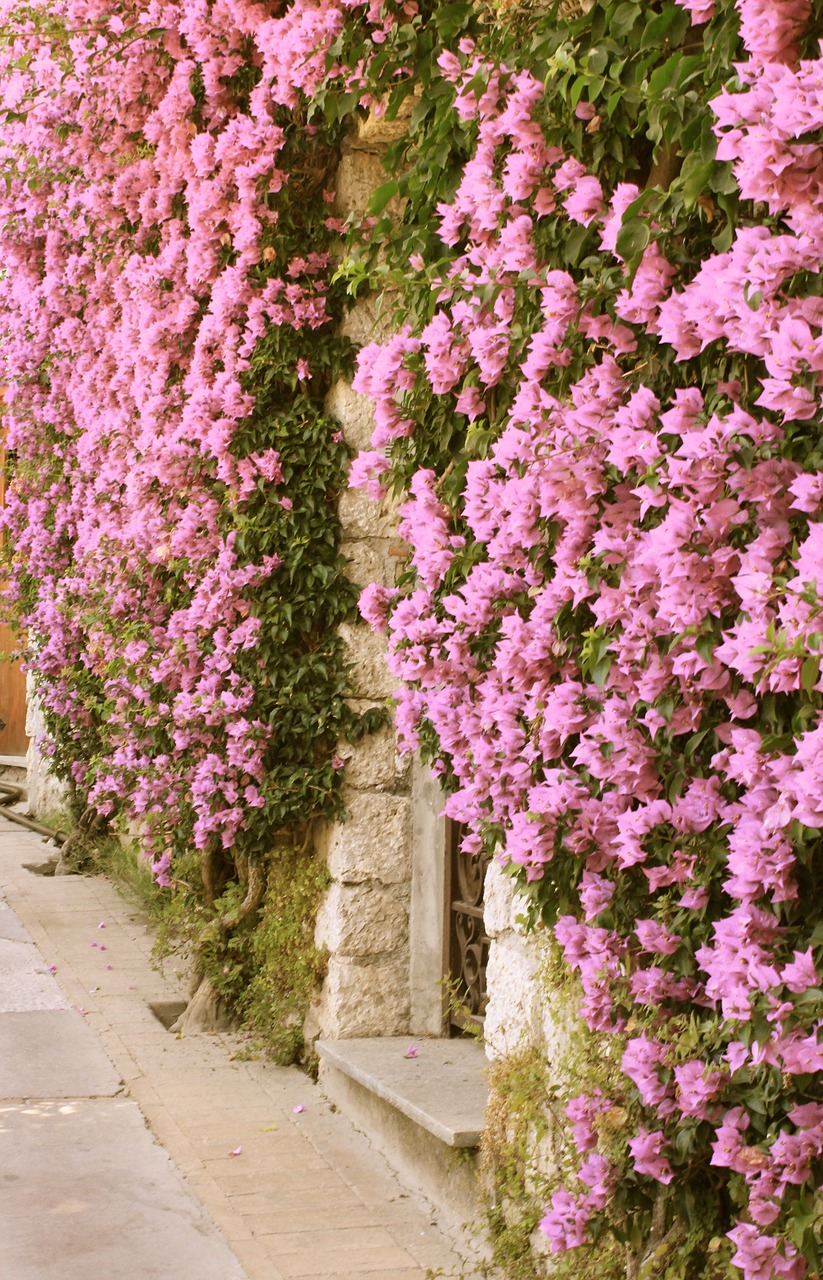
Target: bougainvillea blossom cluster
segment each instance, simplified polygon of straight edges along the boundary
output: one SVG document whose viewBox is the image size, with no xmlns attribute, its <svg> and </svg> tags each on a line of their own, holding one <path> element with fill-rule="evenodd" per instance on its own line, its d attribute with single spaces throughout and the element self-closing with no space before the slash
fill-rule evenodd
<svg viewBox="0 0 823 1280">
<path fill-rule="evenodd" d="M 468 41 L 439 59 L 461 119 L 474 121 L 476 144 L 453 199 L 440 207 L 440 238 L 455 251 L 448 271 L 437 279 L 433 319 L 361 352 L 356 386 L 376 401 L 374 448 L 356 463 L 351 482 L 382 493 L 393 445 L 416 430 L 410 405 L 425 387 L 474 422 L 504 376 L 516 379 L 504 425 L 486 455 L 468 461 L 458 499 L 447 500 L 432 469 L 416 471 L 400 516 L 414 572 L 405 590 L 370 587 L 361 598 L 364 617 L 388 635 L 389 665 L 402 682 L 396 722 L 408 750 L 424 742 L 452 784 L 445 812 L 468 827 L 467 850 L 491 839 L 525 883 L 570 882 L 572 903 L 553 931 L 583 990 L 582 1013 L 592 1031 L 623 1036 L 622 1072 L 646 1119 L 626 1141 L 629 1169 L 667 1187 L 699 1152 L 710 1171 L 727 1171 L 737 1218 L 732 1261 L 747 1280 L 805 1276 L 808 1262 L 787 1231 L 793 1205 L 814 1192 L 823 1145 L 821 935 L 802 900 L 823 825 L 823 734 L 820 672 L 823 472 L 817 451 L 823 310 L 817 282 L 823 244 L 822 61 L 798 58 L 810 6 L 738 0 L 745 60 L 712 105 L 719 151 L 756 214 L 738 225 L 729 249 L 711 253 L 687 276 L 667 257 L 663 228 L 650 223 L 647 246 L 603 309 L 579 275 L 540 258 L 545 225 L 596 227 L 602 257 L 617 262 L 619 228 L 642 192 L 629 182 L 608 193 L 582 163 L 547 142 L 540 121 L 541 82 L 482 60 Z M 542 1225 L 557 1252 L 580 1246 L 619 1172 L 608 1160 L 592 1166 L 597 1127 L 575 1125 L 581 1188 L 557 1191 Z M 673 352 L 677 386 L 663 383 L 635 353 L 641 338 Z M 521 309 L 526 278 L 536 327 L 515 366 Z M 748 359 L 746 379 L 705 373 L 718 350 L 730 369 L 736 355 Z M 679 1036 L 690 1009 L 699 1013 L 702 1042 Z M 752 1130 L 770 1087 L 768 1132 Z M 713 6 L 686 4 L 696 24 L 709 19 Z M 685 1154 L 674 1138 L 685 1126 L 695 1137 Z"/>
<path fill-rule="evenodd" d="M 288 365 L 277 374 L 298 395 L 311 385 L 315 333 L 330 331 L 330 249 L 340 232 L 328 206 L 309 245 L 287 234 L 293 176 L 282 158 L 297 129 L 310 147 L 316 130 L 294 121 L 289 110 L 326 75 L 326 51 L 347 10 L 333 3 L 299 4 L 287 11 L 241 0 L 184 3 L 143 0 L 113 10 L 93 0 L 65 0 L 59 4 L 3 5 L 0 55 L 2 272 L 0 299 L 6 438 L 17 464 L 4 518 L 13 548 L 12 588 L 29 639 L 30 661 L 50 725 L 57 726 L 82 792 L 102 814 L 118 811 L 139 822 L 165 877 L 171 845 L 231 849 L 268 788 L 263 762 L 273 727 L 256 713 L 258 685 L 248 654 L 260 643 L 258 599 L 278 594 L 278 575 L 293 573 L 288 518 L 297 496 L 285 487 L 280 453 L 260 426 L 249 434 L 256 399 L 248 377 L 258 343 L 273 326 L 284 330 Z M 257 554 L 236 540 L 248 503 L 262 492 L 284 519 L 277 549 Z M 388 19 L 375 14 L 365 30 L 382 29 Z"/>
</svg>

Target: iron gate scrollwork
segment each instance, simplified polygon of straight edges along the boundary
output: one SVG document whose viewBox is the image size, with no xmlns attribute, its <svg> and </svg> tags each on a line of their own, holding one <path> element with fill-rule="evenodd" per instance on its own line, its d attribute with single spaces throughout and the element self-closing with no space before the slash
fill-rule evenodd
<svg viewBox="0 0 823 1280">
<path fill-rule="evenodd" d="M 486 853 L 468 854 L 460 851 L 460 843 L 466 829 L 463 824 L 447 821 L 449 951 L 449 1033 L 454 1035 L 482 1027 L 487 1003 L 486 979 L 489 945 L 484 923 L 484 881 L 490 858 Z"/>
</svg>

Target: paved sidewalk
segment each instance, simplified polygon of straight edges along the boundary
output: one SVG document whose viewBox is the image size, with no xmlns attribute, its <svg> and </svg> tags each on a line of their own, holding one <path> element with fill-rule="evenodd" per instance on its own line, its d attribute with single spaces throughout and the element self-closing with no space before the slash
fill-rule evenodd
<svg viewBox="0 0 823 1280">
<path fill-rule="evenodd" d="M 269 1280 L 426 1280 L 428 1275 L 475 1278 L 426 1202 L 402 1188 L 378 1152 L 324 1101 L 316 1086 L 299 1070 L 237 1059 L 238 1037 L 205 1034 L 178 1038 L 163 1029 L 148 1004 L 180 1000 L 185 992 L 170 960 L 159 974 L 150 961 L 152 938 L 137 909 L 103 878 L 38 876 L 24 868 L 47 858 L 43 842 L 0 817 L 0 1228 L 4 1280 Z"/>
</svg>

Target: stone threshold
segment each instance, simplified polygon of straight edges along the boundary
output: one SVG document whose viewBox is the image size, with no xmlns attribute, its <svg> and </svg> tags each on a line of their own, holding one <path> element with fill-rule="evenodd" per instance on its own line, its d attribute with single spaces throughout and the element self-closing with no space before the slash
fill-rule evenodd
<svg viewBox="0 0 823 1280">
<path fill-rule="evenodd" d="M 396 1109 L 424 1130 L 451 1148 L 477 1148 L 483 1127 L 489 1089 L 485 1073 L 487 1062 L 483 1048 L 473 1039 L 430 1039 L 412 1040 L 408 1036 L 317 1041 L 316 1047 L 321 1063 L 332 1067 Z"/>
</svg>

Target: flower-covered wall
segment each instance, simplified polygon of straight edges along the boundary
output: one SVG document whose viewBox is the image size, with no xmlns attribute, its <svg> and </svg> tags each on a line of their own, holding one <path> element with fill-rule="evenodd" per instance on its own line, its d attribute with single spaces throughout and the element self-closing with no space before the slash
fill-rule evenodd
<svg viewBox="0 0 823 1280">
<path fill-rule="evenodd" d="M 336 499 L 349 459 L 326 394 L 355 368 L 353 389 L 374 404 L 374 431 L 349 471 L 354 487 L 399 499 L 397 578 L 373 581 L 360 598 L 363 617 L 386 635 L 400 740 L 432 763 L 470 850 L 494 850 L 526 898 L 525 913 L 576 990 L 575 1017 L 610 1047 L 591 1089 L 566 1081 L 570 1136 L 540 1223 L 560 1274 L 579 1275 L 608 1237 L 669 1276 L 798 1280 L 819 1270 L 823 1147 L 821 841 L 820 411 L 823 13 L 813 0 L 738 0 L 570 5 L 204 2 L 131 4 L 111 15 L 88 3 L 3 8 L 3 355 L 17 488 L 8 512 L 13 590 L 48 719 L 55 761 L 92 807 L 142 821 L 158 877 L 229 934 L 260 906 L 258 869 L 286 831 L 294 842 L 318 814 L 335 815 L 359 707 L 347 700 L 344 641 L 355 594 L 342 572 Z M 367 111 L 401 113 L 408 127 L 388 150 L 385 180 L 346 230 L 333 191 L 342 140 Z M 347 333 L 338 323 L 355 300 L 384 324 Z"/>
</svg>

